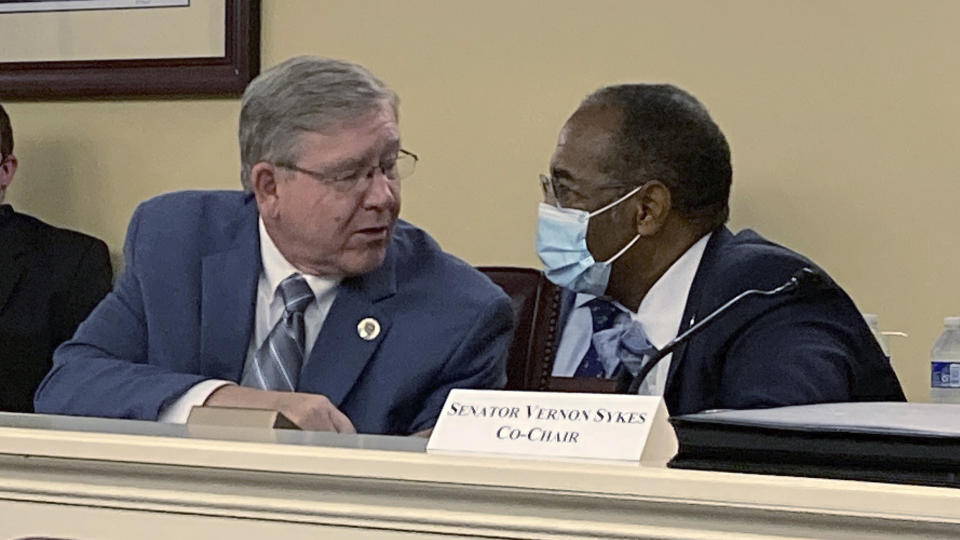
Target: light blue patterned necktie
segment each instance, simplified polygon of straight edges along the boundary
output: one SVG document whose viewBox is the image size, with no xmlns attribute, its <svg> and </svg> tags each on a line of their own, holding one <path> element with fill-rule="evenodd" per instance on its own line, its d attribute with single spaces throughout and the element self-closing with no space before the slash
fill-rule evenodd
<svg viewBox="0 0 960 540">
<path fill-rule="evenodd" d="M 594 334 L 592 338 L 592 345 L 595 349 L 599 358 L 605 360 L 607 364 L 606 368 L 615 375 L 620 369 L 627 369 L 633 376 L 637 373 L 649 357 L 657 352 L 657 348 L 651 344 L 640 323 L 629 319 L 620 320 L 609 329 L 600 331 Z M 644 386 L 649 386 L 648 381 L 644 381 Z"/>
<path fill-rule="evenodd" d="M 622 311 L 610 302 L 596 297 L 583 305 L 589 308 L 591 314 L 593 335 L 608 330 L 616 325 Z M 599 356 L 595 345 L 591 342 L 573 376 L 578 377 L 602 378 L 612 375 L 607 373 L 605 364 Z"/>
<path fill-rule="evenodd" d="M 304 326 L 304 312 L 308 305 L 315 300 L 314 293 L 301 275 L 295 273 L 284 279 L 278 286 L 276 293 L 280 295 L 284 305 L 284 313 L 256 352 L 252 364 L 243 377 L 241 385 L 266 390 L 296 391 L 300 370 L 304 356 L 305 333 Z"/>
</svg>

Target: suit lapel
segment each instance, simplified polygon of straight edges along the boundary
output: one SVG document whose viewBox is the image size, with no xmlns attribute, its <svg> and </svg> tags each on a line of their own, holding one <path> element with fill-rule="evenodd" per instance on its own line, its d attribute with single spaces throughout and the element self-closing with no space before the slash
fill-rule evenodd
<svg viewBox="0 0 960 540">
<path fill-rule="evenodd" d="M 11 294 L 25 274 L 29 266 L 28 261 L 32 254 L 39 248 L 39 231 L 34 227 L 29 227 L 26 221 L 17 219 L 18 215 L 6 207 L 0 223 L 0 242 L 3 246 L 0 250 L 0 312 L 4 308 Z"/>
<path fill-rule="evenodd" d="M 377 302 L 394 294 L 396 290 L 394 249 L 390 249 L 382 265 L 371 273 L 346 280 L 340 285 L 334 302 L 325 320 L 309 357 L 302 369 L 298 387 L 299 391 L 325 395 L 335 406 L 339 407 L 388 333 L 392 323 L 391 315 L 376 306 Z M 359 328 L 360 322 L 372 318 L 379 326 L 379 332 L 371 339 L 372 334 Z"/>
<path fill-rule="evenodd" d="M 0 312 L 2 312 L 12 292 L 22 278 L 26 271 L 27 265 L 26 266 L 27 253 L 21 252 L 10 257 L 4 257 L 0 264 Z"/>
<path fill-rule="evenodd" d="M 212 253 L 202 259 L 201 303 L 201 374 L 239 382 L 253 327 L 257 288 L 261 265 L 259 245 L 258 216 L 255 204 L 250 200 L 245 214 L 236 227 L 236 233 L 230 246 L 222 251 Z"/>
<path fill-rule="evenodd" d="M 678 333 L 678 335 L 687 330 L 691 325 L 709 313 L 700 313 L 703 295 L 710 278 L 713 274 L 713 268 L 718 253 L 722 248 L 732 237 L 732 233 L 725 226 L 715 231 L 708 242 L 691 286 Z M 679 368 L 686 359 L 686 352 L 689 344 L 689 340 L 674 349 L 671 360 L 664 395 L 669 394 Z"/>
</svg>

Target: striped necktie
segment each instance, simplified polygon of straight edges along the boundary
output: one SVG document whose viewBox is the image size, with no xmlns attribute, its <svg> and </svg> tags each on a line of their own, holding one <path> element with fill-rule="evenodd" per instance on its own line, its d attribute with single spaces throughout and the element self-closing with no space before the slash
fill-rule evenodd
<svg viewBox="0 0 960 540">
<path fill-rule="evenodd" d="M 594 334 L 612 328 L 615 324 L 621 311 L 610 302 L 598 298 L 589 301 L 584 305 L 590 309 L 592 321 L 592 329 Z M 603 378 L 606 376 L 604 365 L 592 340 L 573 377 Z"/>
<path fill-rule="evenodd" d="M 266 390 L 296 391 L 300 370 L 304 356 L 305 331 L 304 326 L 304 312 L 308 305 L 315 300 L 314 293 L 301 275 L 295 273 L 287 277 L 278 285 L 277 292 L 284 304 L 284 312 L 263 343 L 256 352 L 251 366 L 244 374 L 241 385 Z"/>
</svg>

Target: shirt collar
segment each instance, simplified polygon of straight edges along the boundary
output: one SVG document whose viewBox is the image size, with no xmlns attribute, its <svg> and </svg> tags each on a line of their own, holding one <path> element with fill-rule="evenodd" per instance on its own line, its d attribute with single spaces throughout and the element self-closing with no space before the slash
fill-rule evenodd
<svg viewBox="0 0 960 540">
<path fill-rule="evenodd" d="M 305 279 L 308 285 L 317 297 L 338 285 L 340 279 L 326 278 L 302 273 L 291 264 L 279 251 L 266 229 L 262 218 L 258 217 L 262 274 L 269 286 L 271 292 L 270 302 L 272 302 L 278 286 L 281 281 L 294 273 L 300 273 Z"/>
<path fill-rule="evenodd" d="M 575 297 L 574 304 L 574 308 L 580 308 L 585 306 L 589 302 L 597 298 L 596 296 L 588 294 L 582 293 L 577 293 Z M 621 307 L 619 305 L 615 304 L 617 307 Z"/>
<path fill-rule="evenodd" d="M 707 244 L 712 233 L 709 233 L 696 242 L 668 268 L 666 272 L 655 282 L 642 301 L 635 314 L 615 301 L 613 304 L 630 315 L 635 321 L 639 322 L 652 345 L 660 349 L 678 334 L 690 289 Z M 577 293 L 574 302 L 575 308 L 581 308 L 597 297 L 589 294 Z"/>
<path fill-rule="evenodd" d="M 637 312 L 633 316 L 641 325 L 651 343 L 659 349 L 664 346 L 677 335 L 680 328 L 689 292 L 712 232 L 701 238 L 679 257 L 653 285 L 642 300 Z"/>
</svg>

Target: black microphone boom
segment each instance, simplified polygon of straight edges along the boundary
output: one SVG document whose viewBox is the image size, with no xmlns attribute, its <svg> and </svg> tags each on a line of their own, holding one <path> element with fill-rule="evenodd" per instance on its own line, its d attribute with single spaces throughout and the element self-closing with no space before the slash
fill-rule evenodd
<svg viewBox="0 0 960 540">
<path fill-rule="evenodd" d="M 637 394 L 641 384 L 656 365 L 676 348 L 729 309 L 744 299 L 751 296 L 772 296 L 792 292 L 804 293 L 825 287 L 828 283 L 826 276 L 812 267 L 803 267 L 794 273 L 788 281 L 773 289 L 767 290 L 752 289 L 743 292 L 731 299 L 669 342 L 650 357 L 643 365 L 636 375 L 631 378 L 627 369 L 621 370 L 621 376 L 618 381 L 617 393 Z"/>
</svg>

